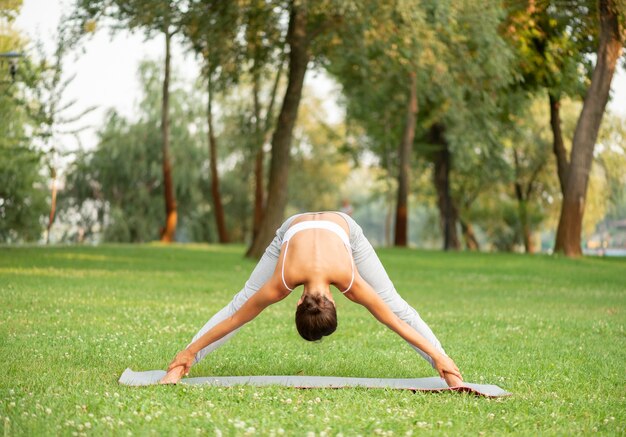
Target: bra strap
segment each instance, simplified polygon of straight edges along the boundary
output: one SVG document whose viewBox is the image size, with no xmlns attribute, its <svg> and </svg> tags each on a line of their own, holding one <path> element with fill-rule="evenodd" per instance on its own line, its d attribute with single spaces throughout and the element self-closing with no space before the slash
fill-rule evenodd
<svg viewBox="0 0 626 437">
<path fill-rule="evenodd" d="M 289 287 L 286 283 L 284 275 L 284 272 L 286 260 L 289 244 L 289 239 L 285 244 L 285 249 L 283 257 L 282 267 L 281 271 L 281 275 L 283 283 L 287 290 L 292 291 L 293 291 L 293 289 Z"/>
<path fill-rule="evenodd" d="M 346 245 L 345 246 L 351 259 L 352 275 L 351 281 L 350 283 L 346 290 L 340 292 L 344 294 L 350 290 L 353 284 L 355 276 L 355 271 L 354 260 L 352 255 L 350 246 Z"/>
</svg>

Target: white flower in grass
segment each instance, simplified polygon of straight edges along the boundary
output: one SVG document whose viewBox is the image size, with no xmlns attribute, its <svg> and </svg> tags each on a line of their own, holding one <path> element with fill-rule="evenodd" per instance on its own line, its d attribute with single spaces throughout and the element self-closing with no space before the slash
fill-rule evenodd
<svg viewBox="0 0 626 437">
<path fill-rule="evenodd" d="M 50 413 L 51 415 L 52 411 L 50 408 L 46 407 L 45 409 L 45 413 L 49 415 Z"/>
<path fill-rule="evenodd" d="M 277 431 L 277 432 L 279 435 L 283 435 L 285 432 L 285 430 L 281 428 L 280 427 Z"/>
<path fill-rule="evenodd" d="M 90 429 L 92 425 L 91 424 L 90 422 L 85 422 L 84 426 L 86 427 L 84 428 Z"/>
</svg>

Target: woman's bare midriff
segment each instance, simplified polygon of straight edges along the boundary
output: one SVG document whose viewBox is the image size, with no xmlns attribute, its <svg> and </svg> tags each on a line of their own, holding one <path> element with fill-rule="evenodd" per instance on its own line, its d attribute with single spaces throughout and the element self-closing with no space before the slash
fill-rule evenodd
<svg viewBox="0 0 626 437">
<path fill-rule="evenodd" d="M 352 277 L 352 261 L 351 256 L 343 242 L 335 233 L 324 229 L 308 229 L 297 233 L 290 239 L 287 260 L 285 267 L 285 280 L 291 288 L 304 283 L 319 283 L 324 282 L 332 284 L 342 290 L 348 287 Z M 304 221 L 330 221 L 342 227 L 349 237 L 350 233 L 348 223 L 340 214 L 329 212 L 303 214 L 292 221 L 291 226 Z M 280 261 L 277 270 L 281 268 L 284 261 L 284 245 L 281 250 Z"/>
</svg>

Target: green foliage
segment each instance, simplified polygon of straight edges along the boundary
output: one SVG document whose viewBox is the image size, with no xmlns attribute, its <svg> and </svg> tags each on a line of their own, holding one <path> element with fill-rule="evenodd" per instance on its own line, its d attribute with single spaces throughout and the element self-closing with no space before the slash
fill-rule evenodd
<svg viewBox="0 0 626 437">
<path fill-rule="evenodd" d="M 607 219 L 612 220 L 623 219 L 626 215 L 626 120 L 624 116 L 620 116 L 613 114 L 606 114 L 601 128 L 598 140 L 599 144 L 596 157 L 596 163 L 601 167 L 606 183 L 606 188 L 608 191 L 608 210 Z"/>
<path fill-rule="evenodd" d="M 525 208 L 528 214 L 528 224 L 532 232 L 540 231 L 546 227 L 553 227 L 558 217 L 560 191 L 556 175 L 555 160 L 552 151 L 552 134 L 549 123 L 548 98 L 544 93 L 537 96 L 513 92 L 506 98 L 501 99 L 508 117 L 500 121 L 494 147 L 490 149 L 477 149 L 477 157 L 468 165 L 458 161 L 454 187 L 455 198 L 459 200 L 463 217 L 475 224 L 484 232 L 491 246 L 497 250 L 513 250 L 521 246 L 523 241 L 523 220 L 520 208 Z M 579 106 L 569 101 L 563 101 L 562 107 L 563 135 L 567 145 L 571 143 Z M 466 158 L 472 156 L 466 152 Z"/>
<path fill-rule="evenodd" d="M 501 435 L 623 435 L 626 413 L 623 407 L 623 329 L 625 322 L 624 259 L 572 259 L 485 254 L 444 254 L 431 251 L 385 250 L 378 253 L 399 292 L 431 326 L 468 381 L 496 384 L 514 393 L 511 398 L 493 400 L 455 393 L 418 393 L 367 389 L 299 390 L 281 387 L 238 387 L 225 389 L 192 386 L 122 387 L 116 382 L 125 367 L 141 370 L 164 368 L 214 312 L 226 305 L 244 283 L 255 264 L 242 258 L 242 246 L 109 246 L 96 247 L 3 248 L 0 257 L 0 329 L 0 351 L 4 375 L 0 382 L 0 431 L 5 435 L 91 434 L 98 435 L 184 435 L 203 434 L 241 435 L 245 433 L 299 435 L 309 432 L 350 435 L 392 434 Z M 398 337 L 358 306 L 336 293 L 339 330 L 321 343 L 306 343 L 295 331 L 293 317 L 298 291 L 266 311 L 193 369 L 190 376 L 289 374 L 403 378 L 435 376 L 431 367 Z"/>
<path fill-rule="evenodd" d="M 95 150 L 82 155 L 73 163 L 67 178 L 68 188 L 66 203 L 68 208 L 81 209 L 86 202 L 93 202 L 93 207 L 84 212 L 89 216 L 97 215 L 105 229 L 105 241 L 133 242 L 148 241 L 158 238 L 163 208 L 161 157 L 161 140 L 159 128 L 160 110 L 160 70 L 154 63 L 144 62 L 139 71 L 145 94 L 139 105 L 138 120 L 134 121 L 124 119 L 113 111 L 108 114 L 105 124 L 99 133 L 99 144 Z M 171 130 L 172 134 L 171 157 L 173 165 L 184 170 L 174 173 L 174 182 L 183 238 L 196 240 L 195 232 L 206 239 L 208 233 L 195 221 L 206 219 L 201 211 L 207 209 L 203 202 L 205 185 L 203 181 L 202 164 L 205 159 L 204 138 L 198 135 L 196 125 L 201 122 L 201 104 L 196 96 L 177 87 L 171 94 Z"/>
<path fill-rule="evenodd" d="M 41 163 L 41 157 L 39 153 L 30 149 L 23 144 L 18 144 L 11 146 L 1 145 L 0 150 L 0 243 L 10 243 L 24 241 L 36 241 L 41 237 L 42 223 L 42 218 L 47 209 L 45 186 L 44 178 L 40 175 Z M 8 120 L 0 115 L 0 119 L 4 122 Z M 0 114 L 3 103 L 0 98 Z M 4 137 L 3 143 L 7 141 Z"/>
<path fill-rule="evenodd" d="M 408 91 L 408 73 L 416 72 L 418 80 L 418 119 L 424 129 L 437 121 L 448 127 L 450 141 L 453 147 L 464 148 L 468 142 L 484 141 L 489 134 L 489 116 L 494 114 L 497 108 L 496 92 L 510 82 L 510 51 L 498 31 L 503 11 L 492 3 L 478 5 L 471 2 L 449 3 L 422 1 L 417 8 L 413 2 L 404 2 L 364 6 L 362 20 L 345 26 L 340 33 L 342 41 L 328 57 L 328 69 L 341 84 L 346 98 L 347 116 L 366 127 L 369 149 L 380 155 L 384 166 L 387 159 L 392 158 L 401 136 Z"/>
<path fill-rule="evenodd" d="M 37 67 L 32 64 L 29 53 L 25 55 L 17 61 L 17 73 L 14 80 L 9 73 L 9 63 L 4 59 L 0 59 L 0 242 L 8 242 L 37 241 L 41 235 L 43 217 L 47 210 L 46 199 L 46 181 L 42 174 L 42 155 L 32 146 L 31 133 L 37 130 L 37 120 L 33 116 L 31 107 L 38 102 L 33 99 L 33 90 L 40 85 Z M 13 27 L 13 22 L 21 6 L 21 1 L 3 1 L 0 5 L 0 53 L 13 51 L 23 53 L 27 45 L 22 34 Z"/>
<path fill-rule="evenodd" d="M 322 118 L 323 110 L 321 101 L 311 96 L 305 96 L 299 112 L 298 128 L 293 143 L 293 156 L 291 166 L 292 170 L 289 176 L 289 209 L 294 212 L 311 211 L 338 210 L 341 203 L 340 193 L 337 187 L 342 187 L 351 169 L 344 155 L 340 151 L 344 136 L 342 123 L 334 126 L 325 124 Z"/>
<path fill-rule="evenodd" d="M 0 19 L 5 20 L 8 22 L 13 22 L 19 13 L 23 2 L 23 0 L 0 0 Z"/>
<path fill-rule="evenodd" d="M 522 80 L 519 85 L 527 91 L 543 87 L 556 97 L 565 96 L 577 97 L 583 96 L 589 83 L 594 61 L 590 55 L 595 53 L 597 45 L 597 2 L 592 0 L 576 0 L 568 2 L 568 6 L 564 7 L 557 2 L 545 1 L 529 3 L 521 2 L 513 4 L 509 12 L 505 29 L 505 34 L 516 51 L 516 64 Z"/>
</svg>

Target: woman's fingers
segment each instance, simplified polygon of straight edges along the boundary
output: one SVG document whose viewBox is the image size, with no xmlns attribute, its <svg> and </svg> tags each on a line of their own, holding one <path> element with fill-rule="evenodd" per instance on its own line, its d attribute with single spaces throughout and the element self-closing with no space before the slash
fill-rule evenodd
<svg viewBox="0 0 626 437">
<path fill-rule="evenodd" d="M 461 373 L 457 370 L 456 371 L 452 371 L 444 370 L 443 373 L 448 373 L 452 375 L 456 376 L 462 380 L 463 380 Z"/>
<path fill-rule="evenodd" d="M 170 364 L 168 367 L 168 371 L 170 371 L 175 368 L 180 366 L 183 365 L 176 357 Z"/>
</svg>

